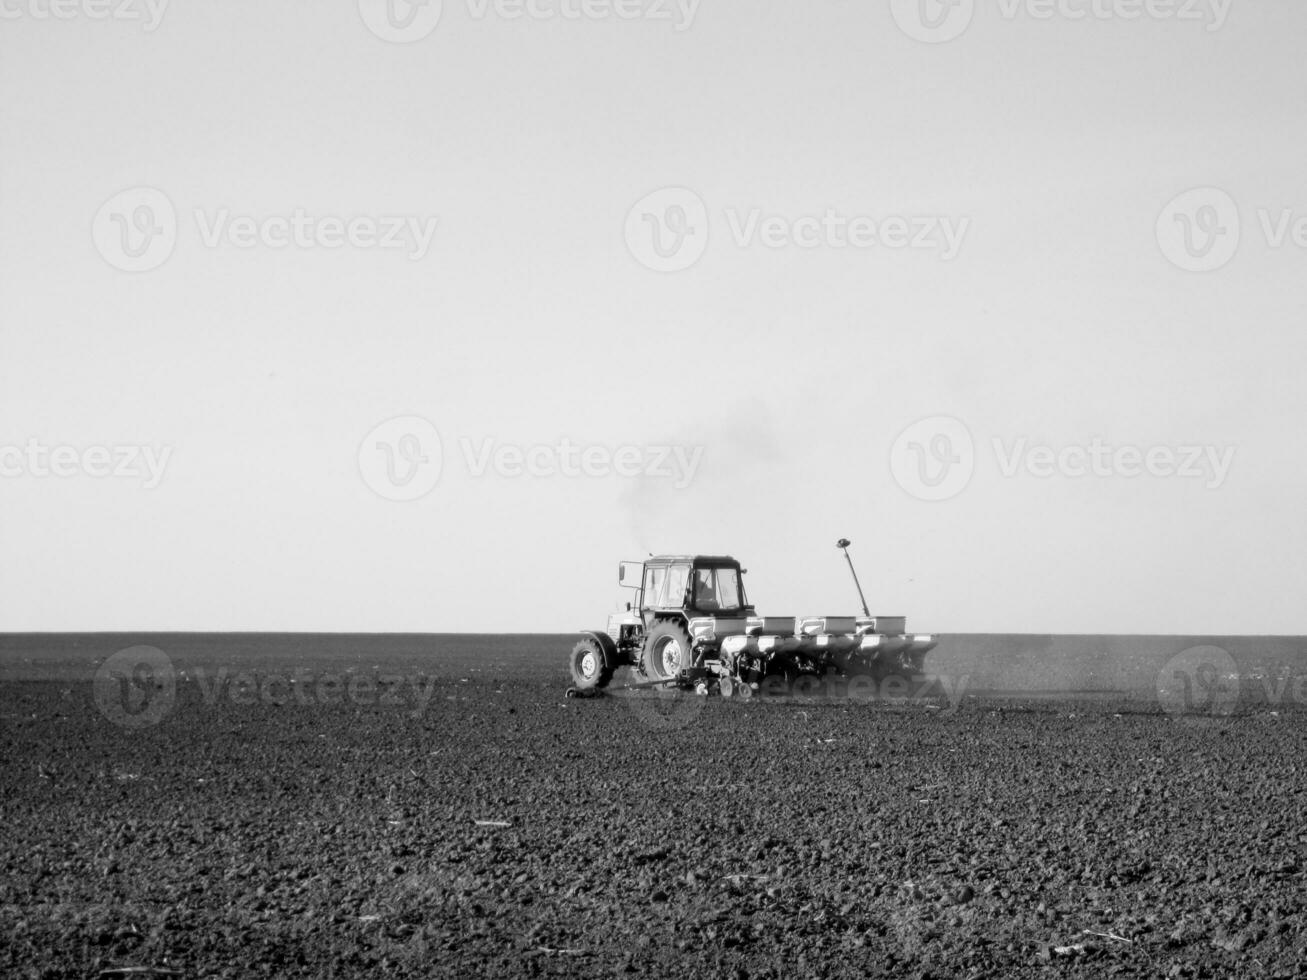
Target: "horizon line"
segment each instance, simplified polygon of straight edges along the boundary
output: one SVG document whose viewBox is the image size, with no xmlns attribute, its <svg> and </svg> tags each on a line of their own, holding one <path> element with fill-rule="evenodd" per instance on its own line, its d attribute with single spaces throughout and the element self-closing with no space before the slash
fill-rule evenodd
<svg viewBox="0 0 1307 980">
<path fill-rule="evenodd" d="M 577 630 L 559 632 L 537 631 L 469 631 L 451 630 L 429 631 L 399 630 L 324 630 L 302 629 L 225 629 L 150 627 L 135 628 L 114 627 L 94 629 L 0 629 L 0 636 L 95 636 L 129 634 L 246 635 L 322 636 L 569 636 L 595 631 Z M 1094 637 L 1114 637 L 1165 638 L 1170 637 L 1203 638 L 1307 639 L 1307 633 L 1172 632 L 1063 632 L 1006 630 L 936 632 L 931 634 L 941 640 L 962 636 Z"/>
</svg>

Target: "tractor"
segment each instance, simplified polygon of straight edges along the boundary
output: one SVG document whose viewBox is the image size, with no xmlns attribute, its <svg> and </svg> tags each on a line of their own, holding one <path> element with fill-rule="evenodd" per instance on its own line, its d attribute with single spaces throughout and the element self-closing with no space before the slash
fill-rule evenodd
<svg viewBox="0 0 1307 980">
<path fill-rule="evenodd" d="M 623 611 L 610 615 L 607 631 L 586 631 L 572 651 L 569 663 L 573 686 L 568 693 L 595 694 L 609 685 L 618 666 L 632 667 L 639 682 L 628 687 L 680 687 L 704 695 L 715 691 L 725 696 L 751 697 L 765 678 L 779 676 L 792 685 L 801 676 L 864 675 L 879 683 L 890 677 L 919 678 L 925 655 L 938 643 L 934 635 L 907 634 L 903 616 L 871 616 L 848 553 L 849 541 L 842 538 L 837 545 L 844 553 L 862 602 L 863 616 L 760 617 L 746 598 L 743 579 L 746 572 L 732 556 L 655 555 L 642 562 L 620 562 L 618 584 L 635 592 Z"/>
</svg>

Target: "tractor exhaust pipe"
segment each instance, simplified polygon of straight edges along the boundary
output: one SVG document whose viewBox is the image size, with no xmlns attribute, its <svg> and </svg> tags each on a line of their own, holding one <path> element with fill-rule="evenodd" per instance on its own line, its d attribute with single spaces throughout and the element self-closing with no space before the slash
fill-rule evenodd
<svg viewBox="0 0 1307 980">
<path fill-rule="evenodd" d="M 870 613 L 854 567 L 848 552 L 848 548 L 852 542 L 845 538 L 841 538 L 837 543 L 837 547 L 842 550 L 847 561 L 860 598 L 864 617 L 870 618 Z"/>
</svg>

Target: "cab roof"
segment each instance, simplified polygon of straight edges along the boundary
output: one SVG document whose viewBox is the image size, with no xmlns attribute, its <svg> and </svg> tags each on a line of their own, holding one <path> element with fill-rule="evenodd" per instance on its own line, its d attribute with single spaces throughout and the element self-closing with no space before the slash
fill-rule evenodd
<svg viewBox="0 0 1307 980">
<path fill-rule="evenodd" d="M 644 564 L 659 564 L 690 563 L 698 567 L 738 567 L 739 562 L 731 556 L 697 555 L 660 555 L 647 558 Z"/>
</svg>

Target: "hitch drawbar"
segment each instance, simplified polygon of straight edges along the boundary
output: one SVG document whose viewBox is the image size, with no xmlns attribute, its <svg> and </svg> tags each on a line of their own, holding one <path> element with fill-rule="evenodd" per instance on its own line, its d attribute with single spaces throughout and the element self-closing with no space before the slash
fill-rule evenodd
<svg viewBox="0 0 1307 980">
<path fill-rule="evenodd" d="M 609 689 L 568 687 L 565 692 L 566 699 L 592 699 L 602 697 L 613 691 L 631 691 L 680 686 L 681 680 L 664 680 Z M 754 692 L 748 684 L 741 682 L 733 682 L 729 676 L 724 676 L 719 679 L 720 691 L 724 696 L 730 697 L 734 692 L 747 699 Z M 704 696 L 708 693 L 707 685 L 702 682 L 696 686 L 696 693 Z"/>
<path fill-rule="evenodd" d="M 675 686 L 682 684 L 683 678 L 678 677 L 635 684 L 630 684 L 615 688 L 581 688 L 574 686 L 566 688 L 565 698 L 593 698 L 602 696 L 611 691 L 632 691 Z"/>
</svg>

